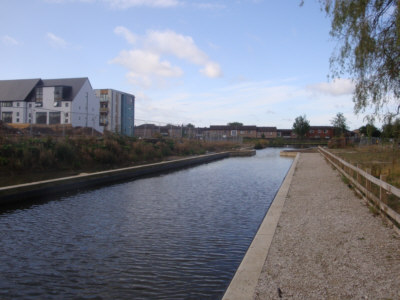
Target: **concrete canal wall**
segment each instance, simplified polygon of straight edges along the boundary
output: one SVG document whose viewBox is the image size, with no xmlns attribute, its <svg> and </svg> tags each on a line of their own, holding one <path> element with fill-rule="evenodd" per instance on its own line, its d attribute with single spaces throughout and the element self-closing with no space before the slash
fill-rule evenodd
<svg viewBox="0 0 400 300">
<path fill-rule="evenodd" d="M 221 153 L 210 154 L 193 157 L 138 166 L 86 174 L 84 173 L 80 175 L 55 179 L 17 185 L 4 187 L 0 187 L 0 205 L 3 204 L 13 203 L 26 200 L 81 188 L 96 186 L 109 183 L 137 178 L 144 176 L 178 169 L 226 158 L 230 156 L 230 152 L 225 152 Z"/>
</svg>

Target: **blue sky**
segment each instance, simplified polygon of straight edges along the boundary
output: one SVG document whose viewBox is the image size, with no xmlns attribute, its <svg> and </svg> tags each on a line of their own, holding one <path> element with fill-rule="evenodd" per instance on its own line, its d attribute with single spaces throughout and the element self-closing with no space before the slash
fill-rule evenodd
<svg viewBox="0 0 400 300">
<path fill-rule="evenodd" d="M 337 112 L 343 112 L 351 130 L 364 124 L 363 115 L 354 116 L 352 97 L 353 84 L 346 78 L 328 82 L 329 58 L 336 44 L 329 36 L 330 22 L 321 9 L 317 0 L 306 1 L 304 7 L 299 6 L 300 0 L 131 0 L 2 0 L 0 6 L 0 79 L 88 77 L 94 88 L 111 88 L 131 93 L 136 96 L 136 118 L 139 125 L 143 120 L 163 123 L 184 124 L 191 123 L 197 126 L 221 125 L 236 121 L 249 125 L 291 128 L 296 117 L 305 114 L 312 125 L 328 125 Z"/>
</svg>

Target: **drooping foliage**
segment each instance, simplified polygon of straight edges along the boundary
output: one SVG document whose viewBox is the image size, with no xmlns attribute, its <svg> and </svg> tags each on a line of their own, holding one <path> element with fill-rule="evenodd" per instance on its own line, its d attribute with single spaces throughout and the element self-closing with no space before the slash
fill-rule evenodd
<svg viewBox="0 0 400 300">
<path fill-rule="evenodd" d="M 331 57 L 330 61 L 331 65 L 332 77 L 339 77 L 345 74 L 350 74 L 355 84 L 355 89 L 353 97 L 355 113 L 364 112 L 367 107 L 373 108 L 374 115 L 381 115 L 387 113 L 392 116 L 400 113 L 400 13 L 399 9 L 400 1 L 396 0 L 319 0 L 322 6 L 332 21 L 330 34 L 339 42 L 338 47 Z M 389 103 L 395 107 L 385 107 Z"/>
</svg>

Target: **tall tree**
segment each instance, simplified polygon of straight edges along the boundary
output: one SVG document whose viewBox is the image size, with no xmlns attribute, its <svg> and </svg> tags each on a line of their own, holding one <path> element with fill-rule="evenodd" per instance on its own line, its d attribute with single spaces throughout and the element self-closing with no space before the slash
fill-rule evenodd
<svg viewBox="0 0 400 300">
<path fill-rule="evenodd" d="M 305 115 L 303 116 L 299 116 L 296 118 L 292 128 L 295 133 L 302 139 L 308 132 L 310 128 L 309 121 L 307 120 Z"/>
<path fill-rule="evenodd" d="M 360 127 L 360 133 L 364 134 L 365 135 L 370 138 L 373 137 L 380 137 L 381 135 L 381 133 L 379 129 L 375 127 L 375 125 L 370 121 L 367 125 Z"/>
<path fill-rule="evenodd" d="M 243 125 L 243 123 L 239 122 L 230 122 L 232 123 L 228 123 L 227 126 L 238 127 L 244 126 Z"/>
<path fill-rule="evenodd" d="M 392 116 L 400 113 L 400 4 L 399 0 L 319 0 L 327 14 L 332 20 L 330 34 L 339 41 L 338 51 L 331 56 L 331 68 L 333 77 L 339 77 L 345 73 L 349 73 L 355 83 L 355 89 L 353 97 L 355 113 L 364 112 L 367 107 L 373 107 L 375 116 L 383 113 L 384 105 L 393 100 L 397 107 L 388 114 Z"/>
<path fill-rule="evenodd" d="M 348 128 L 346 119 L 343 114 L 344 113 L 339 112 L 331 121 L 332 126 L 334 127 L 335 135 L 336 136 L 340 136 L 344 134 Z"/>
<path fill-rule="evenodd" d="M 385 123 L 382 127 L 382 135 L 383 137 L 388 139 L 390 138 L 399 139 L 400 137 L 400 118 L 393 120 L 390 118 L 388 118 Z"/>
</svg>

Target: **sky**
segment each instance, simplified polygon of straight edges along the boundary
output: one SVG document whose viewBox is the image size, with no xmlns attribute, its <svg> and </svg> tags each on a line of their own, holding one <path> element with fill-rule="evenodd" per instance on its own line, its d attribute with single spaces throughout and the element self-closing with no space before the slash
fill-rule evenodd
<svg viewBox="0 0 400 300">
<path fill-rule="evenodd" d="M 364 114 L 354 115 L 352 96 L 354 85 L 347 77 L 329 81 L 329 59 L 338 43 L 329 36 L 330 23 L 317 0 L 307 0 L 301 8 L 299 0 L 46 0 L 0 0 L 0 80 L 38 78 L 48 79 L 55 78 L 88 77 L 93 88 L 110 88 L 133 94 L 136 98 L 135 124 L 148 123 L 193 124 L 200 127 L 212 125 L 224 125 L 230 122 L 240 122 L 246 125 L 274 126 L 280 129 L 291 128 L 296 117 L 304 114 L 312 126 L 331 125 L 331 121 L 340 111 L 346 118 L 349 129 L 356 129 L 366 123 Z"/>
</svg>

